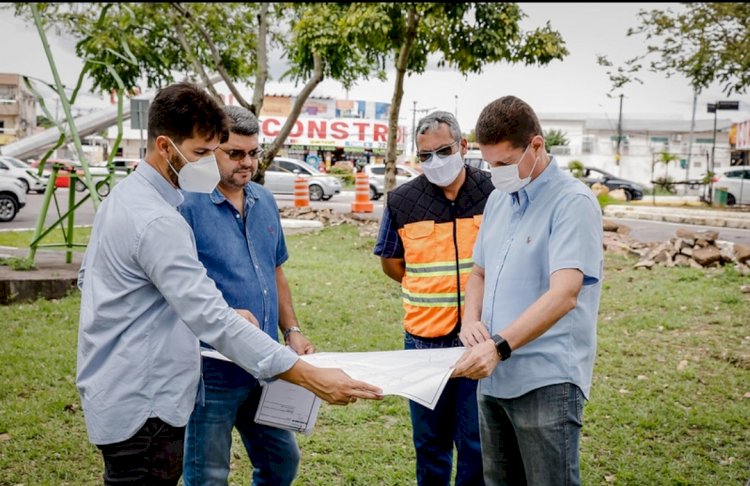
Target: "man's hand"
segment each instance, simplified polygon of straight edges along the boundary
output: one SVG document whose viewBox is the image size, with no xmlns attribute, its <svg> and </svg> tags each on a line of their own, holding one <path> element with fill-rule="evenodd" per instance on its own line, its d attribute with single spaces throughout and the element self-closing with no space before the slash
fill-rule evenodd
<svg viewBox="0 0 750 486">
<path fill-rule="evenodd" d="M 345 405 L 355 402 L 358 398 L 367 399 L 382 399 L 383 397 L 381 389 L 367 383 L 353 379 L 342 370 L 337 368 L 320 368 L 312 365 L 299 358 L 294 366 L 278 376 L 283 379 L 302 386 L 330 404 L 339 405 Z"/>
<path fill-rule="evenodd" d="M 307 354 L 311 354 L 315 352 L 315 348 L 313 344 L 302 333 L 298 332 L 291 332 L 288 336 L 286 343 L 299 355 Z"/>
<path fill-rule="evenodd" d="M 459 337 L 464 346 L 470 348 L 491 338 L 491 337 L 485 325 L 480 321 L 463 322 L 459 336 Z"/>
<path fill-rule="evenodd" d="M 255 326 L 259 328 L 259 322 L 255 316 L 248 310 L 244 309 L 239 309 L 235 308 L 234 310 L 242 317 Z"/>
<path fill-rule="evenodd" d="M 464 377 L 472 379 L 481 379 L 490 376 L 500 361 L 493 341 L 489 339 L 472 347 L 463 354 L 456 363 L 451 378 Z"/>
</svg>

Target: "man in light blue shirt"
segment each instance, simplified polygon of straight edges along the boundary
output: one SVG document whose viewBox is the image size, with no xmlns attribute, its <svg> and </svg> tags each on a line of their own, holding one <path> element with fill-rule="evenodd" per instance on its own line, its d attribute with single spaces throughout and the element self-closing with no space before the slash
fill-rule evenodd
<svg viewBox="0 0 750 486">
<path fill-rule="evenodd" d="M 97 213 L 77 282 L 82 292 L 78 341 L 77 380 L 89 438 L 103 452 L 105 484 L 176 484 L 181 476 L 184 428 L 195 403 L 200 375 L 199 339 L 209 344 L 262 381 L 276 377 L 301 385 L 331 403 L 346 404 L 360 398 L 380 398 L 379 389 L 352 379 L 342 371 L 311 366 L 256 327 L 258 322 L 249 311 L 230 308 L 198 259 L 192 231 L 176 208 L 184 199 L 179 189 L 197 192 L 211 192 L 220 178 L 213 153 L 226 135 L 226 119 L 222 108 L 202 89 L 190 83 L 179 83 L 164 88 L 156 95 L 149 110 L 147 154 L 137 170 L 114 188 Z"/>
<path fill-rule="evenodd" d="M 546 155 L 542 131 L 534 111 L 520 99 L 508 95 L 485 106 L 477 122 L 476 135 L 484 159 L 489 162 L 495 191 L 489 197 L 474 251 L 475 265 L 467 285 L 465 323 L 459 337 L 469 349 L 457 364 L 453 375 L 481 379 L 479 390 L 480 432 L 486 485 L 527 484 L 539 485 L 580 484 L 579 445 L 584 400 L 589 398 L 596 347 L 596 323 L 600 296 L 603 262 L 601 210 L 592 191 L 581 182 L 560 170 L 555 160 Z"/>
</svg>

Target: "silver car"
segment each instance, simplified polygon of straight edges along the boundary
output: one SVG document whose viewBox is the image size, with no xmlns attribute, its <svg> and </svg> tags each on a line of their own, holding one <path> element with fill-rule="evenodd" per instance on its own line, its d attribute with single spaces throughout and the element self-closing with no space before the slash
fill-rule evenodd
<svg viewBox="0 0 750 486">
<path fill-rule="evenodd" d="M 20 209 L 24 207 L 26 203 L 26 189 L 23 183 L 14 177 L 0 175 L 0 222 L 9 222 L 13 220 Z"/>
<path fill-rule="evenodd" d="M 308 182 L 310 201 L 329 200 L 332 196 L 341 192 L 341 183 L 338 178 L 322 173 L 315 168 L 300 160 L 283 157 L 275 157 L 273 161 L 266 169 L 264 186 L 275 194 L 294 194 L 294 181 L 300 175 L 306 178 Z"/>
<path fill-rule="evenodd" d="M 37 175 L 36 171 L 28 164 L 16 158 L 8 156 L 0 156 L 0 175 L 4 175 L 17 178 L 23 184 L 25 193 L 28 193 L 32 191 L 38 193 L 43 193 L 47 185 L 47 180 Z"/>
<path fill-rule="evenodd" d="M 364 172 L 368 175 L 369 181 L 369 194 L 371 200 L 376 200 L 383 196 L 385 184 L 385 165 L 365 165 Z M 396 187 L 397 187 L 420 175 L 416 170 L 406 165 L 396 164 Z"/>
</svg>

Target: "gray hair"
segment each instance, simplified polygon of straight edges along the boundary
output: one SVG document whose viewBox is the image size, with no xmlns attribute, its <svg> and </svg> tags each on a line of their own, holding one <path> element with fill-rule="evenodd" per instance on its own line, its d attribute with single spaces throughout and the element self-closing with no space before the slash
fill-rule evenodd
<svg viewBox="0 0 750 486">
<path fill-rule="evenodd" d="M 456 119 L 451 113 L 443 111 L 436 111 L 431 113 L 419 120 L 416 130 L 416 133 L 421 135 L 426 133 L 427 131 L 440 129 L 438 128 L 441 123 L 448 126 L 451 134 L 455 141 L 460 142 L 462 135 L 459 124 Z"/>
<path fill-rule="evenodd" d="M 224 111 L 230 121 L 229 133 L 234 133 L 243 136 L 251 136 L 259 133 L 259 124 L 257 118 L 252 112 L 245 108 L 240 106 L 234 106 L 224 105 Z"/>
</svg>

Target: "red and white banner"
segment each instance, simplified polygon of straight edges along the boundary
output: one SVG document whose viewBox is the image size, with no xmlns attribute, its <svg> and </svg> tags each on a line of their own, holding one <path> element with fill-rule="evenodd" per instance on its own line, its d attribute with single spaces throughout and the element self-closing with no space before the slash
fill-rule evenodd
<svg viewBox="0 0 750 486">
<path fill-rule="evenodd" d="M 285 142 L 285 145 L 304 145 L 335 148 L 340 147 L 353 147 L 369 149 L 386 149 L 388 133 L 388 121 L 353 118 L 349 119 L 345 118 L 298 118 Z M 286 119 L 282 117 L 262 116 L 260 120 L 260 143 L 271 143 L 279 133 Z M 404 127 L 399 125 L 397 136 L 397 148 L 403 150 L 404 140 Z"/>
</svg>

